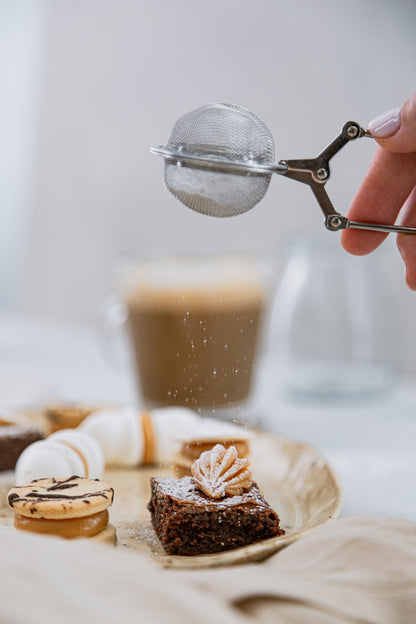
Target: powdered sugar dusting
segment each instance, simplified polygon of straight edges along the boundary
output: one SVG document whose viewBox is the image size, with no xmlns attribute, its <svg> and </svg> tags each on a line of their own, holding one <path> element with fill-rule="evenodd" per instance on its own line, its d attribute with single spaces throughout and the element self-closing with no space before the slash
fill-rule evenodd
<svg viewBox="0 0 416 624">
<path fill-rule="evenodd" d="M 260 492 L 256 484 L 254 482 L 249 491 L 244 492 L 240 495 L 228 496 L 218 499 L 213 499 L 207 496 L 197 488 L 195 481 L 192 477 L 183 477 L 182 479 L 166 478 L 159 478 L 155 479 L 160 493 L 169 496 L 186 503 L 201 505 L 207 508 L 212 507 L 218 508 L 242 505 L 253 505 L 269 507 Z"/>
</svg>

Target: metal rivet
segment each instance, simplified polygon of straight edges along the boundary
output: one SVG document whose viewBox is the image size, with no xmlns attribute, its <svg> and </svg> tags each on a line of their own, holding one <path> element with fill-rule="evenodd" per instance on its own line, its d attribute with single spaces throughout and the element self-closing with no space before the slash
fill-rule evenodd
<svg viewBox="0 0 416 624">
<path fill-rule="evenodd" d="M 341 220 L 340 218 L 335 216 L 330 218 L 329 223 L 332 228 L 337 229 L 341 227 Z"/>
<path fill-rule="evenodd" d="M 327 178 L 328 176 L 328 171 L 324 168 L 320 168 L 316 173 L 318 179 L 323 180 Z"/>
<path fill-rule="evenodd" d="M 350 125 L 347 130 L 347 134 L 350 138 L 354 138 L 358 136 L 359 130 L 356 125 Z"/>
</svg>

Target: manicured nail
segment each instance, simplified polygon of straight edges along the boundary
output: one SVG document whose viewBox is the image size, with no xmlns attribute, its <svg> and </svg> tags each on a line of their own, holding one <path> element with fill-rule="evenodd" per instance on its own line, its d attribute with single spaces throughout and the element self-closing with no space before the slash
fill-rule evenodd
<svg viewBox="0 0 416 624">
<path fill-rule="evenodd" d="M 397 107 L 386 112 L 378 116 L 369 122 L 368 128 L 376 138 L 387 138 L 392 136 L 399 130 L 401 123 L 401 107 Z"/>
</svg>

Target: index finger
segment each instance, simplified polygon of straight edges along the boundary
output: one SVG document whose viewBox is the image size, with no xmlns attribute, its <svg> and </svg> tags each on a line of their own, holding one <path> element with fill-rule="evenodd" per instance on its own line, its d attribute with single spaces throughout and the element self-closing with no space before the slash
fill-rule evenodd
<svg viewBox="0 0 416 624">
<path fill-rule="evenodd" d="M 395 222 L 400 210 L 410 193 L 416 182 L 416 153 L 410 154 L 392 153 L 378 146 L 361 185 L 351 204 L 346 216 L 351 220 L 370 223 L 391 224 Z M 348 252 L 357 255 L 364 255 L 376 249 L 382 242 L 388 234 L 361 230 L 346 229 L 341 234 L 341 243 Z"/>
</svg>

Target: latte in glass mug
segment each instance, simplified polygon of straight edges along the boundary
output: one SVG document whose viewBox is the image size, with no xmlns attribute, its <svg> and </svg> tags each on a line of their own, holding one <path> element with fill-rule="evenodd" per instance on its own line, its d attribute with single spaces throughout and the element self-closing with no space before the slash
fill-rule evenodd
<svg viewBox="0 0 416 624">
<path fill-rule="evenodd" d="M 260 258 L 248 256 L 204 256 L 202 257 L 166 258 L 144 261 L 132 260 L 121 267 L 118 273 L 119 290 L 128 310 L 128 329 L 131 339 L 142 399 L 149 406 L 182 405 L 195 408 L 211 408 L 232 406 L 246 401 L 252 388 L 263 320 L 268 298 L 268 286 Z"/>
</svg>

